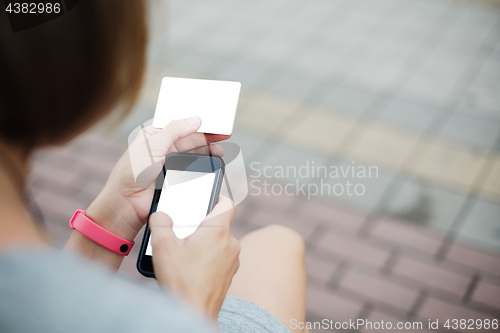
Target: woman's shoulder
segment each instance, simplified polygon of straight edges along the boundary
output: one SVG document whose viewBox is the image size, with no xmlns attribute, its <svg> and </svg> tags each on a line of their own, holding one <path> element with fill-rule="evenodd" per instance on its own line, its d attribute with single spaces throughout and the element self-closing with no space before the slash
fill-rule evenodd
<svg viewBox="0 0 500 333">
<path fill-rule="evenodd" d="M 105 269 L 97 266 L 75 255 L 64 253 L 54 250 L 21 250 L 0 254 L 0 322 L 8 328 L 6 332 L 13 331 L 90 332 L 104 332 L 115 331 L 120 332 L 153 331 L 186 332 L 211 332 L 212 326 L 170 295 L 160 290 L 138 284 L 121 277 L 116 277 Z"/>
</svg>

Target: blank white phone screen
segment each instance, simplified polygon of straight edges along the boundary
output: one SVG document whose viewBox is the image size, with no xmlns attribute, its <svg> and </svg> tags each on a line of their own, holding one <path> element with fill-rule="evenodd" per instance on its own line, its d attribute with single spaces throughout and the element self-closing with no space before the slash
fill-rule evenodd
<svg viewBox="0 0 500 333">
<path fill-rule="evenodd" d="M 183 239 L 194 233 L 204 219 L 206 217 L 215 180 L 215 173 L 208 173 L 188 171 L 172 170 L 166 170 L 166 177 L 156 211 L 164 212 L 169 215 L 173 222 L 173 231 L 179 239 Z M 145 255 L 152 255 L 151 238 L 148 243 Z"/>
</svg>

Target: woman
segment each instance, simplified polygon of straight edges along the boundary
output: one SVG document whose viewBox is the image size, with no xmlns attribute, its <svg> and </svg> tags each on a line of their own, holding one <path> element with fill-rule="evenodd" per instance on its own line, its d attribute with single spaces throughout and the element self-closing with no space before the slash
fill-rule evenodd
<svg viewBox="0 0 500 333">
<path fill-rule="evenodd" d="M 172 231 L 170 217 L 160 212 L 150 217 L 156 277 L 164 291 L 149 289 L 112 276 L 124 259 L 74 230 L 62 254 L 51 248 L 43 231 L 30 215 L 24 197 L 30 157 L 37 148 L 66 142 L 117 108 L 123 109 L 122 116 L 131 108 L 139 92 L 145 64 L 146 36 L 145 9 L 142 1 L 81 1 L 81 3 L 65 15 L 29 30 L 13 33 L 5 11 L 0 21 L 0 319 L 0 332 L 212 332 L 218 325 L 222 332 L 286 332 L 291 320 L 304 322 L 305 280 L 302 240 L 297 233 L 280 226 L 270 226 L 250 233 L 238 242 L 230 233 L 229 226 L 235 212 L 229 200 L 222 198 L 204 223 L 216 223 L 220 228 L 200 228 L 184 241 L 177 240 Z M 86 211 L 86 216 L 111 233 L 132 241 L 147 220 L 153 190 L 138 187 L 134 181 L 128 156 L 126 152 L 113 170 L 103 190 Z M 190 150 L 227 137 L 195 133 L 202 123 L 196 118 L 174 121 L 162 130 L 146 129 L 153 151 L 161 156 L 177 149 Z M 215 153 L 223 153 L 220 147 L 214 146 Z"/>
</svg>

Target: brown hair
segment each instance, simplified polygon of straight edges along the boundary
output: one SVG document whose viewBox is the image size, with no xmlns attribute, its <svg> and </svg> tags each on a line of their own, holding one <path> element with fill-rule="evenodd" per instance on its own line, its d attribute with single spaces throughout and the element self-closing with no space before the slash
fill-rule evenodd
<svg viewBox="0 0 500 333">
<path fill-rule="evenodd" d="M 126 112 L 131 108 L 140 91 L 145 65 L 147 34 L 144 2 L 140 0 L 85 0 L 78 4 L 73 10 L 49 22 L 27 30 L 13 33 L 5 11 L 0 12 L 0 139 L 13 144 L 29 149 L 43 145 L 61 142 L 74 136 L 105 116 L 117 106 L 122 106 Z"/>
</svg>

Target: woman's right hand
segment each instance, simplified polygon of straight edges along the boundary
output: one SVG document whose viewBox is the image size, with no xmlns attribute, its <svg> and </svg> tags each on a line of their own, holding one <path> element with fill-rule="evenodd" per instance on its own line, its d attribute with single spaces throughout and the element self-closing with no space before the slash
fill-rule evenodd
<svg viewBox="0 0 500 333">
<path fill-rule="evenodd" d="M 172 221 L 167 214 L 160 212 L 152 214 L 149 221 L 151 232 L 151 243 L 153 250 L 153 262 L 156 278 L 161 285 L 204 312 L 210 317 L 216 320 L 221 307 L 233 277 L 239 266 L 240 243 L 230 232 L 230 224 L 236 211 L 234 203 L 229 199 L 221 195 L 218 203 L 196 231 L 188 237 L 181 240 L 176 237 L 172 229 Z"/>
</svg>

